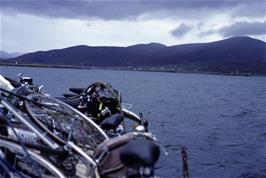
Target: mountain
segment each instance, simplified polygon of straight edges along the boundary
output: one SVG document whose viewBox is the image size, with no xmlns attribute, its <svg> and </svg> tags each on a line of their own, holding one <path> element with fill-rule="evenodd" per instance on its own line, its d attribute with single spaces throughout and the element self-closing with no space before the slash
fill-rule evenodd
<svg viewBox="0 0 266 178">
<path fill-rule="evenodd" d="M 186 71 L 198 71 L 207 72 L 228 73 L 232 73 L 238 70 L 243 73 L 266 74 L 266 43 L 262 41 L 246 37 L 235 37 L 227 39 L 208 43 L 185 44 L 181 45 L 167 46 L 157 43 L 141 44 L 125 47 L 108 47 L 104 46 L 94 47 L 81 45 L 67 48 L 47 51 L 39 51 L 23 55 L 12 59 L 14 61 L 25 64 L 41 64 L 62 65 L 108 67 L 119 67 L 136 66 L 144 68 L 157 67 L 171 68 L 171 70 Z"/>
<path fill-rule="evenodd" d="M 5 59 L 14 58 L 22 55 L 26 53 L 20 53 L 18 52 L 14 53 L 10 53 L 0 50 L 0 59 Z"/>
</svg>

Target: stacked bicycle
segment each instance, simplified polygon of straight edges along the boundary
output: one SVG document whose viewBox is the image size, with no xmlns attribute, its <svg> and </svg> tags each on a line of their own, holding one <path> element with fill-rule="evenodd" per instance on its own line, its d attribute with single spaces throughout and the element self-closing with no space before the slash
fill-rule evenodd
<svg viewBox="0 0 266 178">
<path fill-rule="evenodd" d="M 41 91 L 41 87 L 34 86 L 31 79 L 23 78 L 18 82 L 4 77 L 0 75 L 0 99 L 1 103 L 0 114 L 0 177 L 87 177 L 102 177 L 106 178 L 129 177 L 150 177 L 154 175 L 154 166 L 158 159 L 160 151 L 156 140 L 151 133 L 147 131 L 147 125 L 142 118 L 127 110 L 122 108 L 121 99 L 116 91 L 111 88 L 107 89 L 102 85 L 96 82 L 93 86 L 94 90 L 91 94 L 87 88 L 85 96 L 84 92 L 73 98 L 80 99 L 75 108 L 58 99 L 50 96 Z M 138 124 L 134 127 L 133 131 L 127 131 L 124 126 L 126 116 L 134 119 Z M 101 91 L 108 92 L 115 96 L 112 101 L 116 106 L 112 108 L 109 98 L 98 95 Z M 91 112 L 91 102 L 92 96 L 98 98 L 97 103 L 98 110 L 94 113 Z"/>
</svg>

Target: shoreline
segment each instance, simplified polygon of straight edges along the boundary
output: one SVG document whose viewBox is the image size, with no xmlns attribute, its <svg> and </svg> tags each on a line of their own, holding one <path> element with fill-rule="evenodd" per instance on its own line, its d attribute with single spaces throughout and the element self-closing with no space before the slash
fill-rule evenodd
<svg viewBox="0 0 266 178">
<path fill-rule="evenodd" d="M 246 77 L 251 76 L 249 77 L 256 76 L 260 76 L 265 77 L 266 75 L 260 74 L 241 74 L 231 73 L 213 72 L 209 72 L 188 70 L 184 70 L 180 71 L 168 69 L 164 67 L 118 67 L 94 67 L 82 66 L 62 65 L 53 65 L 33 64 L 21 64 L 5 63 L 1 63 L 0 61 L 0 66 L 5 66 L 24 67 L 30 67 L 49 68 L 58 68 L 73 69 L 100 70 L 109 70 L 128 71 L 135 71 L 150 72 L 154 72 L 173 73 L 178 73 L 197 74 L 215 75 L 232 76 L 244 76 Z"/>
</svg>

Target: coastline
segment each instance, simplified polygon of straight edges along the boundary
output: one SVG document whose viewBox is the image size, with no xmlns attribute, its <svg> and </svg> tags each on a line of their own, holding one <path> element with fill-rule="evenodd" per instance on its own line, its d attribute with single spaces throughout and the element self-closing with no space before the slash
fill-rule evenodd
<svg viewBox="0 0 266 178">
<path fill-rule="evenodd" d="M 87 66 L 83 66 L 63 65 L 54 65 L 34 64 L 18 64 L 10 63 L 0 62 L 0 66 L 5 66 L 24 67 L 30 67 L 49 68 L 56 68 L 75 69 L 84 69 L 89 70 L 93 69 L 98 70 L 111 70 L 130 71 L 135 71 L 150 72 L 154 72 L 173 73 L 179 73 L 198 74 L 216 75 L 233 76 L 247 76 L 245 77 L 252 76 L 260 76 L 265 77 L 266 75 L 262 74 L 257 74 L 243 73 L 245 74 L 238 73 L 234 73 L 214 72 L 209 71 L 189 70 L 186 69 L 182 70 L 175 70 L 170 67 L 159 66 L 153 67 L 146 67 L 148 66 L 142 67 L 131 67 L 133 66 L 125 67 L 100 67 L 93 66 L 91 67 Z"/>
</svg>

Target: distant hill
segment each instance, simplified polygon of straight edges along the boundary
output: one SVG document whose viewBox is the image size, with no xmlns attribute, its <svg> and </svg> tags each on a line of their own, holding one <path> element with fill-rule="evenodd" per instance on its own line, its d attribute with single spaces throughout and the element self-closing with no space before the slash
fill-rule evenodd
<svg viewBox="0 0 266 178">
<path fill-rule="evenodd" d="M 13 53 L 9 53 L 5 51 L 1 50 L 0 51 L 0 59 L 5 59 L 14 58 L 22 55 L 26 53 L 19 53 L 21 52 Z"/>
<path fill-rule="evenodd" d="M 39 51 L 23 55 L 12 59 L 12 61 L 25 64 L 64 65 L 106 67 L 133 67 L 150 68 L 148 67 L 170 69 L 174 71 L 197 71 L 204 72 L 227 73 L 233 73 L 237 71 L 242 73 L 255 74 L 266 74 L 266 43 L 262 41 L 246 37 L 235 37 L 223 40 L 207 43 L 188 44 L 171 46 L 167 46 L 157 43 L 141 44 L 125 47 L 107 47 L 103 46 L 95 47 L 82 45 L 61 49 L 46 51 Z"/>
</svg>

